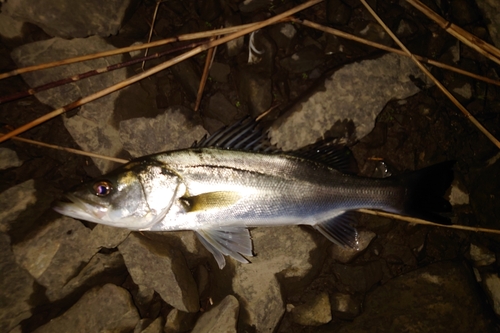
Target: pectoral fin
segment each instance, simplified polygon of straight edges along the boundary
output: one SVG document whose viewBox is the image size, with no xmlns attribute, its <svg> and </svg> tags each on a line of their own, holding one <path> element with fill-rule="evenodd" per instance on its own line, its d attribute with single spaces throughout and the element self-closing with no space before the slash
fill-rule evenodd
<svg viewBox="0 0 500 333">
<path fill-rule="evenodd" d="M 186 204 L 186 208 L 188 212 L 200 211 L 230 206 L 237 202 L 241 197 L 238 192 L 230 191 L 219 191 L 215 192 L 204 193 L 199 195 L 187 197 L 182 198 Z"/>
<path fill-rule="evenodd" d="M 251 238 L 248 229 L 241 227 L 225 227 L 218 229 L 210 229 L 196 230 L 196 234 L 202 244 L 206 247 L 208 251 L 212 253 L 218 264 L 221 270 L 226 264 L 224 256 L 228 255 L 243 263 L 250 263 L 243 255 L 248 256 L 253 256 Z"/>
<path fill-rule="evenodd" d="M 357 231 L 353 226 L 355 222 L 354 212 L 350 211 L 347 211 L 329 220 L 324 221 L 314 225 L 314 228 L 323 234 L 326 238 L 335 243 L 342 246 L 346 246 L 350 247 L 354 249 L 358 249 L 358 235 Z"/>
</svg>

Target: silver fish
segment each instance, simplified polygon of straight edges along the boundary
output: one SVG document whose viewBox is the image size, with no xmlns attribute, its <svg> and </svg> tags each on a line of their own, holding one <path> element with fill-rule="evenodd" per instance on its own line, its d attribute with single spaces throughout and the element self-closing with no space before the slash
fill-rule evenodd
<svg viewBox="0 0 500 333">
<path fill-rule="evenodd" d="M 449 223 L 448 219 L 435 212 L 450 211 L 451 205 L 442 197 L 453 179 L 452 162 L 445 162 L 411 173 L 381 179 L 365 178 L 350 174 L 350 160 L 347 148 L 334 143 L 320 143 L 299 151 L 283 152 L 271 146 L 255 121 L 247 119 L 202 140 L 191 148 L 165 152 L 136 159 L 108 174 L 82 185 L 65 195 L 67 200 L 57 202 L 54 208 L 57 212 L 78 219 L 139 231 L 160 231 L 193 230 L 203 244 L 214 256 L 221 270 L 225 265 L 225 255 L 247 264 L 247 257 L 252 256 L 252 243 L 248 227 L 295 225 L 311 225 L 333 242 L 356 248 L 358 234 L 353 226 L 353 211 L 363 208 L 374 209 L 422 218 L 439 223 Z"/>
</svg>

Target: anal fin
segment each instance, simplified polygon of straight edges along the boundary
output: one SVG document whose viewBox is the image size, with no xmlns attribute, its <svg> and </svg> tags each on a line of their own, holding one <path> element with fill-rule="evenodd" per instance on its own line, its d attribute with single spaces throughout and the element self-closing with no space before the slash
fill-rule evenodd
<svg viewBox="0 0 500 333">
<path fill-rule="evenodd" d="M 224 268 L 226 262 L 224 256 L 228 255 L 234 258 L 234 259 L 243 263 L 250 263 L 243 255 L 248 256 L 253 256 L 252 249 L 252 243 L 249 231 L 244 227 L 224 227 L 217 229 L 203 229 L 195 230 L 197 236 L 202 244 L 206 247 L 208 251 L 212 253 L 219 266 L 220 269 Z"/>
<path fill-rule="evenodd" d="M 343 213 L 334 217 L 334 218 L 324 221 L 314 225 L 314 228 L 320 232 L 328 239 L 334 243 L 343 246 L 347 246 L 354 249 L 358 249 L 359 246 L 358 241 L 358 233 L 354 225 L 356 220 L 353 211 L 347 211 Z"/>
</svg>

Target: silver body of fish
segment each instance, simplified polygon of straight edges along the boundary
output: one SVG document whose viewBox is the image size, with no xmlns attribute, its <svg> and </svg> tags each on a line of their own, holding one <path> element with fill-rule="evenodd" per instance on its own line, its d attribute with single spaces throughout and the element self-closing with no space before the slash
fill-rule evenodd
<svg viewBox="0 0 500 333">
<path fill-rule="evenodd" d="M 228 255 L 241 262 L 248 262 L 245 256 L 252 256 L 252 245 L 248 227 L 295 225 L 311 225 L 335 243 L 357 247 L 357 235 L 350 212 L 362 208 L 374 209 L 425 218 L 446 224 L 447 220 L 433 212 L 449 210 L 449 204 L 441 197 L 451 181 L 452 162 L 445 162 L 402 177 L 390 177 L 382 179 L 365 178 L 341 172 L 335 168 L 339 148 L 334 145 L 319 149 L 304 157 L 295 152 L 263 151 L 259 142 L 266 139 L 255 128 L 253 122 L 247 122 L 219 133 L 219 138 L 205 139 L 203 143 L 191 148 L 166 152 L 139 158 L 98 179 L 82 185 L 66 195 L 67 201 L 59 201 L 53 208 L 62 214 L 89 221 L 133 230 L 154 231 L 193 230 L 203 244 L 214 256 L 221 269 L 225 264 L 224 256 Z M 251 133 L 255 142 L 237 146 L 234 142 L 242 138 L 244 130 Z M 320 158 L 322 154 L 328 154 L 331 158 Z M 415 200 L 425 202 L 415 204 Z"/>
</svg>

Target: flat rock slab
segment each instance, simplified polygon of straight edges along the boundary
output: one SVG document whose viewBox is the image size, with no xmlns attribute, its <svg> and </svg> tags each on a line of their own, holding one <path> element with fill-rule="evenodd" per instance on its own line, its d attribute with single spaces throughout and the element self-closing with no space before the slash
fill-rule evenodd
<svg viewBox="0 0 500 333">
<path fill-rule="evenodd" d="M 140 318 L 129 294 L 127 290 L 111 284 L 107 284 L 102 287 L 92 289 L 82 296 L 79 301 L 63 314 L 34 331 L 38 333 L 77 332 L 132 332 Z"/>
<path fill-rule="evenodd" d="M 236 261 L 236 271 L 232 284 L 234 292 L 238 295 L 248 316 L 247 325 L 255 326 L 258 332 L 272 332 L 280 320 L 285 310 L 280 284 L 276 276 L 278 272 L 282 278 L 300 278 L 305 276 L 312 268 L 310 252 L 317 248 L 316 244 L 309 233 L 299 227 L 281 227 L 277 228 L 259 228 L 252 230 L 252 239 L 256 256 L 249 258 L 252 264 L 242 264 Z"/>
<path fill-rule="evenodd" d="M 239 302 L 234 296 L 228 295 L 217 305 L 201 316 L 196 323 L 196 324 L 191 333 L 216 333 L 220 332 L 229 333 L 236 333 L 237 331 L 236 327 L 239 310 Z"/>
<path fill-rule="evenodd" d="M 13 227 L 12 225 L 25 210 L 33 208 L 37 201 L 35 185 L 33 180 L 29 180 L 8 189 L 0 194 L 0 232 L 8 232 Z"/>
<path fill-rule="evenodd" d="M 439 262 L 398 277 L 379 287 L 367 296 L 364 307 L 364 312 L 354 320 L 352 324 L 341 329 L 339 333 L 358 333 L 379 331 L 388 332 L 494 332 L 493 328 L 484 315 L 481 300 L 477 297 L 476 287 L 470 275 L 461 264 L 450 262 Z"/>
<path fill-rule="evenodd" d="M 350 119 L 354 122 L 356 138 L 360 139 L 366 135 L 373 129 L 376 117 L 387 103 L 393 99 L 403 99 L 416 94 L 419 90 L 410 79 L 410 75 L 420 78 L 424 78 L 418 67 L 409 59 L 393 54 L 387 54 L 377 59 L 363 61 L 345 66 L 333 73 L 331 77 L 325 80 L 324 85 L 313 92 L 306 98 L 292 106 L 287 115 L 274 124 L 270 131 L 272 142 L 285 150 L 292 150 L 315 142 L 338 121 Z"/>
<path fill-rule="evenodd" d="M 112 0 L 108 1 L 88 0 L 79 1 L 75 2 L 70 0 L 42 0 L 34 2 L 27 0 L 10 0 L 2 5 L 2 11 L 14 18 L 18 20 L 28 22 L 36 25 L 43 29 L 48 35 L 69 38 L 80 38 L 94 35 L 98 35 L 104 37 L 117 34 L 126 16 L 128 8 L 136 5 L 140 1 L 136 0 Z"/>
<path fill-rule="evenodd" d="M 11 250 L 10 238 L 4 233 L 0 233 L 0 324 L 0 332 L 8 332 L 23 320 L 31 316 L 31 310 L 30 299 L 31 295 L 34 291 L 34 279 L 28 272 L 16 263 L 14 255 Z"/>
<path fill-rule="evenodd" d="M 188 312 L 197 312 L 199 309 L 199 301 L 197 287 L 193 277 L 181 252 L 177 250 L 165 243 L 154 242 L 147 238 L 136 233 L 131 233 L 127 239 L 118 247 L 120 252 L 123 256 L 128 270 L 134 282 L 138 285 L 144 286 L 153 289 L 161 296 L 163 300 L 177 309 Z"/>
<path fill-rule="evenodd" d="M 79 146 L 87 151 L 108 156 L 116 156 L 122 149 L 117 129 L 113 123 L 113 114 L 116 100 L 120 92 L 115 92 L 111 94 L 81 106 L 77 114 L 71 117 L 63 116 L 65 126 Z M 22 67 L 49 62 L 92 53 L 115 49 L 103 39 L 98 37 L 68 40 L 57 38 L 26 44 L 14 50 L 11 55 L 18 66 Z M 126 75 L 126 69 L 119 69 L 45 91 L 35 94 L 38 100 L 56 109 L 108 87 L 125 79 Z M 23 74 L 25 80 L 32 88 L 37 86 L 121 62 L 123 56 L 113 56 L 84 62 Z M 93 158 L 94 163 L 103 173 L 111 170 L 115 163 L 97 158 Z"/>
<path fill-rule="evenodd" d="M 179 107 L 169 108 L 163 113 L 154 118 L 150 118 L 142 117 L 121 121 L 119 125 L 119 135 L 125 149 L 134 157 L 138 157 L 150 154 L 176 149 L 187 148 L 191 146 L 196 140 L 200 140 L 207 132 L 201 125 L 195 123 L 185 115 L 191 111 L 183 107 Z"/>
</svg>

